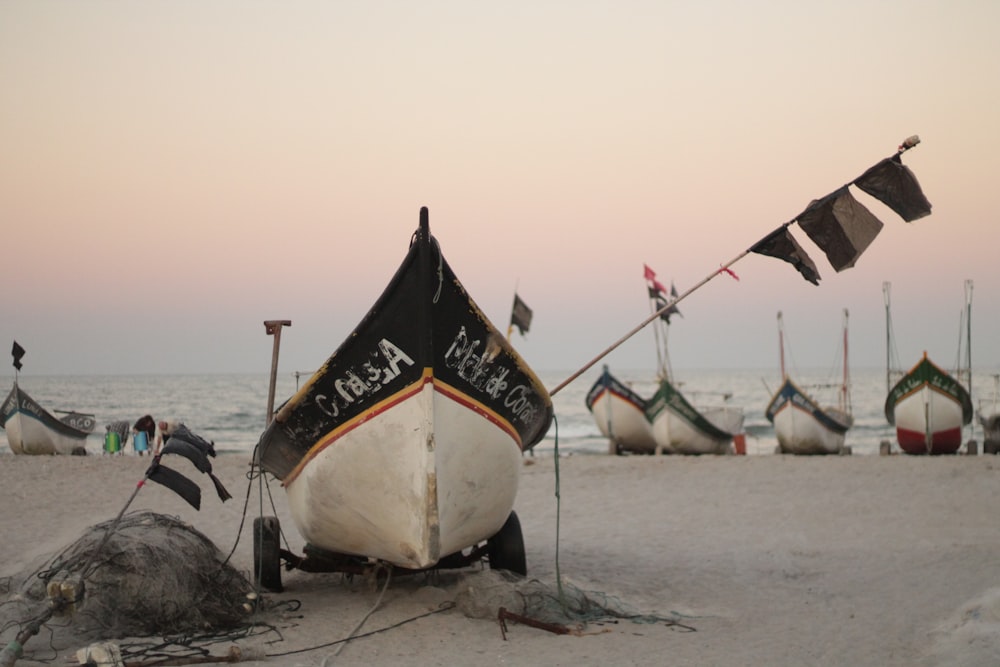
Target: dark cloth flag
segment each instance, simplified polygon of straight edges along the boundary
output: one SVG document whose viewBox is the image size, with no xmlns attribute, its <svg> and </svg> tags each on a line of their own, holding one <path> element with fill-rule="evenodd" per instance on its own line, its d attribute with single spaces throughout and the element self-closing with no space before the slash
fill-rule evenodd
<svg viewBox="0 0 1000 667">
<path fill-rule="evenodd" d="M 180 425 L 173 432 L 153 461 L 146 474 L 147 478 L 172 490 L 179 495 L 196 509 L 200 509 L 201 492 L 197 484 L 181 473 L 160 464 L 161 456 L 168 454 L 176 454 L 184 457 L 193 463 L 198 470 L 209 475 L 222 502 L 232 497 L 212 471 L 212 464 L 208 457 L 215 457 L 214 443 L 208 441 L 192 432 L 184 425 Z"/>
<path fill-rule="evenodd" d="M 517 326 L 522 336 L 529 331 L 533 313 L 531 309 L 519 297 L 515 292 L 511 318 L 511 327 Z"/>
<path fill-rule="evenodd" d="M 12 347 L 13 365 L 17 370 L 21 370 L 22 367 L 21 360 L 25 353 L 25 351 L 15 340 Z"/>
<path fill-rule="evenodd" d="M 157 455 L 146 474 L 147 478 L 162 485 L 176 493 L 197 510 L 200 510 L 201 491 L 198 485 L 182 474 L 159 463 L 159 458 Z"/>
<path fill-rule="evenodd" d="M 926 198 L 913 172 L 901 162 L 899 154 L 883 160 L 870 168 L 854 182 L 857 187 L 886 205 L 908 222 L 927 216 L 931 213 L 931 204 Z"/>
<path fill-rule="evenodd" d="M 808 281 L 815 285 L 819 285 L 820 276 L 814 262 L 798 243 L 788 230 L 787 225 L 783 225 L 750 248 L 752 252 L 781 259 L 792 264 L 795 269 Z"/>
<path fill-rule="evenodd" d="M 209 442 L 192 432 L 184 425 L 180 425 L 174 431 L 161 450 L 161 454 L 177 454 L 183 456 L 192 462 L 199 471 L 208 475 L 213 483 L 219 497 L 224 502 L 232 497 L 222 483 L 214 474 L 212 465 L 209 456 L 215 457 L 214 443 Z"/>
<path fill-rule="evenodd" d="M 849 192 L 847 185 L 821 199 L 812 201 L 805 211 L 797 217 L 798 224 L 814 243 L 822 249 L 837 272 L 853 266 L 861 255 L 882 229 L 883 224 Z"/>
</svg>

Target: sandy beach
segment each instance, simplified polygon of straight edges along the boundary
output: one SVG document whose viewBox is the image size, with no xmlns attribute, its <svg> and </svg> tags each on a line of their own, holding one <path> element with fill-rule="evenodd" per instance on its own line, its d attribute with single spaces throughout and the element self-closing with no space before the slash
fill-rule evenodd
<svg viewBox="0 0 1000 667">
<path fill-rule="evenodd" d="M 611 618 L 572 625 L 568 636 L 507 620 L 505 633 L 491 604 L 517 604 L 485 594 L 485 609 L 469 606 L 470 594 L 499 583 L 490 571 L 478 567 L 390 579 L 388 586 L 361 576 L 283 571 L 283 593 L 265 593 L 258 621 L 269 629 L 239 642 L 251 664 L 268 665 L 879 665 L 983 665 L 1000 663 L 1000 530 L 994 505 L 1000 482 L 1000 459 L 988 456 L 918 457 L 634 457 L 570 456 L 558 460 L 558 497 L 555 459 L 526 457 L 516 506 L 525 538 L 530 581 L 547 590 L 557 591 L 557 568 L 565 591 L 580 591 L 646 617 L 643 622 Z M 2 502 L 0 574 L 11 595 L 34 564 L 72 544 L 86 527 L 116 517 L 131 496 L 149 461 L 133 457 L 8 457 L 0 459 Z M 203 496 L 200 512 L 160 485 L 146 484 L 128 507 L 176 516 L 210 538 L 248 576 L 252 567 L 251 519 L 261 511 L 257 483 L 247 479 L 248 458 L 225 454 L 215 461 L 215 471 L 235 497 L 220 503 L 206 477 L 179 463 L 173 465 L 199 483 Z M 27 641 L 18 665 L 74 664 L 76 649 L 62 620 Z M 277 511 L 292 551 L 301 553 L 302 541 L 287 513 L 280 486 L 271 484 Z M 229 643 L 209 647 L 211 655 L 224 655 Z M 9 642 L 17 629 L 7 625 L 2 641 Z"/>
</svg>

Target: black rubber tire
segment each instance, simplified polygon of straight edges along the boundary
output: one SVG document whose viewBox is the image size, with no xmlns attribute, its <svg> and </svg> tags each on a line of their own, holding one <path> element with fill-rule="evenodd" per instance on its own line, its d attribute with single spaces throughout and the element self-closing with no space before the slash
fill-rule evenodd
<svg viewBox="0 0 1000 667">
<path fill-rule="evenodd" d="M 523 537 L 519 521 L 516 513 L 512 511 L 502 528 L 492 537 L 487 540 L 488 556 L 490 568 L 510 571 L 525 576 L 527 572 L 525 551 Z"/>
<path fill-rule="evenodd" d="M 254 565 L 254 575 L 256 583 L 260 586 L 274 592 L 282 592 L 280 552 L 280 525 L 277 517 L 273 516 L 255 517 L 253 525 Z"/>
</svg>

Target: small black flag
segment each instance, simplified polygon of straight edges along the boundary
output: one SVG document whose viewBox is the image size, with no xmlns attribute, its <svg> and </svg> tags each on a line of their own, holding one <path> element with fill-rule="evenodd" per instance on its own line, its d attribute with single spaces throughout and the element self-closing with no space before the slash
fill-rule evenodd
<svg viewBox="0 0 1000 667">
<path fill-rule="evenodd" d="M 12 349 L 13 365 L 17 370 L 21 370 L 22 367 L 21 360 L 25 353 L 25 350 L 14 340 Z"/>
<path fill-rule="evenodd" d="M 224 502 L 232 497 L 218 478 L 214 475 L 212 465 L 209 456 L 215 457 L 214 444 L 193 433 L 186 426 L 182 425 L 175 429 L 161 450 L 161 454 L 177 454 L 186 458 L 201 472 L 209 476 L 215 488 L 220 499 Z"/>
<path fill-rule="evenodd" d="M 519 296 L 515 292 L 514 301 L 511 318 L 511 327 L 517 326 L 522 336 L 529 330 L 533 314 L 531 309 L 521 300 Z"/>
<path fill-rule="evenodd" d="M 198 485 L 182 474 L 159 463 L 159 457 L 156 457 L 146 474 L 147 478 L 162 485 L 175 492 L 197 510 L 200 510 L 201 491 Z"/>
<path fill-rule="evenodd" d="M 787 226 L 782 226 L 751 247 L 752 252 L 781 259 L 792 264 L 797 271 L 808 281 L 818 286 L 820 278 L 816 265 L 787 229 Z"/>
</svg>

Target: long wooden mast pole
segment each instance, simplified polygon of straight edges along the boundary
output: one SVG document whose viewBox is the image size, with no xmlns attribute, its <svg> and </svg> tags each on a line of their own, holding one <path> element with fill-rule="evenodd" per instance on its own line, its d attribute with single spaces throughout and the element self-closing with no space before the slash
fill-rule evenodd
<svg viewBox="0 0 1000 667">
<path fill-rule="evenodd" d="M 638 325 L 595 357 L 549 392 L 550 396 L 554 395 L 567 385 L 585 372 L 605 356 L 618 347 L 655 319 L 708 282 L 717 275 L 724 272 L 730 273 L 729 268 L 753 250 L 747 249 L 706 277 L 698 283 L 658 310 L 653 313 Z M 897 150 L 896 157 L 913 148 L 921 142 L 916 134 L 904 140 Z M 787 227 L 794 223 L 795 218 L 783 225 Z M 854 182 L 855 178 L 849 184 Z"/>
<path fill-rule="evenodd" d="M 703 279 L 691 288 L 676 297 L 661 308 L 655 311 L 638 325 L 588 362 L 581 368 L 549 392 L 550 396 L 553 396 L 570 383 L 585 372 L 606 355 L 618 347 L 653 321 L 721 273 L 729 272 L 730 267 L 751 252 L 748 248 L 737 256 Z"/>
</svg>

